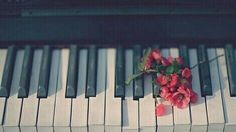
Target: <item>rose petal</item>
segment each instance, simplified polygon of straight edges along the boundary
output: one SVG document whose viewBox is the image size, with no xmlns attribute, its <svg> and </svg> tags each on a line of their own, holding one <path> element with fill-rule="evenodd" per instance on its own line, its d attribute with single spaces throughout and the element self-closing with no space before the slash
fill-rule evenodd
<svg viewBox="0 0 236 132">
<path fill-rule="evenodd" d="M 178 75 L 176 74 L 172 74 L 171 77 L 171 79 L 169 83 L 168 82 L 168 87 L 174 87 L 179 83 L 178 80 Z"/>
<path fill-rule="evenodd" d="M 170 100 L 170 101 L 172 105 L 177 107 L 178 108 L 182 109 L 187 107 L 190 102 L 190 93 L 188 88 L 184 88 L 183 86 L 180 86 L 177 91 L 178 92 L 175 92 Z"/>
<path fill-rule="evenodd" d="M 156 82 L 162 86 L 167 84 L 168 82 L 168 77 L 163 75 L 161 75 L 157 77 Z"/>
<path fill-rule="evenodd" d="M 166 58 L 162 57 L 161 62 L 163 66 L 169 66 L 171 64 Z"/>
<path fill-rule="evenodd" d="M 173 63 L 174 58 L 172 56 L 168 56 L 168 61 L 171 63 Z"/>
</svg>

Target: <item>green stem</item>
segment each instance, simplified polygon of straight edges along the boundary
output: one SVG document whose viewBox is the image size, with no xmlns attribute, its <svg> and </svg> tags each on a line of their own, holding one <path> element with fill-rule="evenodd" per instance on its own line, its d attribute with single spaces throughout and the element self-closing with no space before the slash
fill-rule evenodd
<svg viewBox="0 0 236 132">
<path fill-rule="evenodd" d="M 146 72 L 140 72 L 140 73 L 129 76 L 128 80 L 124 83 L 127 85 L 128 85 L 132 82 L 131 81 L 145 73 Z"/>
<path fill-rule="evenodd" d="M 157 70 L 149 69 L 150 70 L 146 70 L 136 74 L 129 76 L 129 77 L 125 83 L 127 85 L 129 85 L 133 79 L 134 80 L 136 78 L 137 78 L 142 75 L 146 73 L 157 73 Z"/>
<path fill-rule="evenodd" d="M 220 57 L 225 56 L 223 54 L 218 56 L 217 56 L 214 58 L 209 60 L 203 61 L 200 62 L 189 68 L 191 69 L 195 68 L 199 65 L 204 63 L 211 62 L 219 58 Z"/>
</svg>

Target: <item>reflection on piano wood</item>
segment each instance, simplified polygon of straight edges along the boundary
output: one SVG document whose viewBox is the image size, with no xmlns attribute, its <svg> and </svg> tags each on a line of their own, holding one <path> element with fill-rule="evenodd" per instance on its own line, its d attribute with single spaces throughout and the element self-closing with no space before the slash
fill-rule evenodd
<svg viewBox="0 0 236 132">
<path fill-rule="evenodd" d="M 173 57 L 181 56 L 185 58 L 187 64 L 191 67 L 201 62 L 203 58 L 211 60 L 207 65 L 200 65 L 192 69 L 193 77 L 193 89 L 198 93 L 199 97 L 197 104 L 191 104 L 188 108 L 181 110 L 168 106 L 168 114 L 161 117 L 155 117 L 154 111 L 155 107 L 153 94 L 152 76 L 145 76 L 143 79 L 133 82 L 128 86 L 124 84 L 125 79 L 137 69 L 136 58 L 141 55 L 144 48 L 140 46 L 111 48 L 97 47 L 93 45 L 86 48 L 75 45 L 71 45 L 63 48 L 55 48 L 50 46 L 38 47 L 28 46 L 22 48 L 15 46 L 9 46 L 8 49 L 0 48 L 0 78 L 1 82 L 0 93 L 0 132 L 89 132 L 108 132 L 112 131 L 117 132 L 136 131 L 149 132 L 207 132 L 231 132 L 236 131 L 236 91 L 235 86 L 236 81 L 235 76 L 236 52 L 232 44 L 227 46 L 214 48 L 201 45 L 197 47 L 189 47 L 186 45 L 168 48 L 159 46 L 164 56 L 172 55 Z M 216 59 L 212 59 L 221 55 L 225 55 Z M 210 83 L 205 80 L 210 80 Z"/>
</svg>

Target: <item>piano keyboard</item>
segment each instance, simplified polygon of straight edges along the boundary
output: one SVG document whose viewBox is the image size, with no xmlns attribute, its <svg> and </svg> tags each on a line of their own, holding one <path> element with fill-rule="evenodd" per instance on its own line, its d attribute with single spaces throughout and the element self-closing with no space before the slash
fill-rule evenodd
<svg viewBox="0 0 236 132">
<path fill-rule="evenodd" d="M 132 48 L 98 48 L 94 46 L 90 46 L 87 48 L 81 48 L 76 45 L 72 45 L 68 48 L 53 48 L 49 46 L 45 46 L 41 49 L 26 45 L 24 49 L 11 46 L 6 49 L 0 49 L 0 82 L 0 132 L 107 132 L 207 132 L 232 132 L 236 131 L 236 72 L 234 68 L 236 63 L 235 52 L 232 45 L 228 45 L 224 48 L 208 48 L 201 44 L 196 48 L 189 48 L 184 45 L 177 48 L 164 48 L 160 50 L 165 57 L 171 55 L 175 57 L 181 56 L 184 57 L 184 64 L 194 68 L 192 69 L 193 79 L 192 83 L 194 91 L 199 95 L 199 101 L 195 104 L 190 104 L 188 108 L 180 110 L 167 104 L 167 115 L 160 117 L 155 117 L 155 109 L 154 96 L 158 90 L 152 85 L 152 77 L 148 75 L 132 82 L 130 86 L 123 83 L 132 74 L 138 71 L 137 63 L 143 52 L 141 46 L 135 46 Z M 209 59 L 209 63 L 201 63 Z"/>
</svg>

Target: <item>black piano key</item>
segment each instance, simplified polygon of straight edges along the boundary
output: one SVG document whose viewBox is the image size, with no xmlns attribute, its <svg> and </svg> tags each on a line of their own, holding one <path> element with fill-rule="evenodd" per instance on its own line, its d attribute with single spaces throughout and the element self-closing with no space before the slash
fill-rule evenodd
<svg viewBox="0 0 236 132">
<path fill-rule="evenodd" d="M 225 50 L 225 54 L 227 66 L 228 75 L 230 87 L 230 95 L 232 96 L 236 96 L 236 71 L 235 66 L 236 62 L 235 58 L 236 59 L 234 54 L 234 50 L 232 45 L 226 45 Z"/>
<path fill-rule="evenodd" d="M 15 46 L 11 46 L 8 48 L 7 55 L 4 68 L 2 79 L 0 90 L 0 97 L 9 97 L 10 90 L 12 79 L 13 74 L 14 62 L 15 64 L 16 51 Z"/>
<path fill-rule="evenodd" d="M 140 77 L 134 80 L 133 96 L 134 101 L 135 100 L 138 100 L 139 98 L 143 98 L 144 94 L 143 83 L 143 77 Z M 134 45 L 134 52 L 133 57 L 134 55 L 133 60 L 134 58 L 133 62 L 135 63 L 133 63 L 134 67 L 134 74 L 136 74 L 140 72 L 138 66 L 140 62 L 142 55 L 142 49 L 140 45 L 136 45 L 135 47 Z"/>
<path fill-rule="evenodd" d="M 160 91 L 160 86 L 159 85 L 153 84 L 153 97 L 155 98 L 156 97 L 160 97 L 159 93 Z M 152 46 L 152 49 L 156 49 L 160 50 L 159 47 L 160 49 L 159 45 L 156 45 Z M 157 77 L 156 75 L 152 75 L 154 76 L 153 77 L 152 76 L 154 83 Z"/>
<path fill-rule="evenodd" d="M 181 45 L 180 47 L 179 54 L 181 58 L 182 56 L 184 66 L 190 67 L 189 66 L 189 54 L 188 49 L 186 45 Z"/>
<path fill-rule="evenodd" d="M 37 93 L 37 97 L 40 98 L 46 98 L 48 93 L 48 87 L 50 72 L 51 60 L 52 54 L 51 47 L 46 45 L 46 46 L 43 47 L 43 53 L 40 69 L 39 84 Z"/>
<path fill-rule="evenodd" d="M 25 47 L 24 56 L 23 64 L 20 80 L 18 94 L 18 98 L 24 98 L 28 97 L 29 87 L 30 80 L 31 74 L 32 63 L 33 55 L 33 50 L 31 46 L 27 46 Z"/>
<path fill-rule="evenodd" d="M 78 59 L 77 60 L 78 56 L 78 47 L 75 45 L 71 45 L 70 48 L 69 65 L 68 70 L 67 85 L 66 94 L 66 98 L 74 98 L 76 97 L 77 89 L 77 79 Z"/>
<path fill-rule="evenodd" d="M 124 75 L 125 70 L 124 65 L 125 67 L 124 62 L 124 51 L 122 47 L 118 47 L 116 53 L 116 72 L 115 74 L 116 78 L 115 76 L 116 81 L 115 90 L 115 97 L 119 97 L 124 98 L 125 96 L 125 88 L 124 81 L 125 83 L 124 77 L 125 73 Z"/>
<path fill-rule="evenodd" d="M 96 72 L 97 66 L 97 51 L 95 46 L 91 45 L 89 48 L 88 53 L 88 62 L 87 66 L 88 64 L 87 75 L 87 80 L 86 95 L 84 96 L 89 97 L 95 97 L 96 95 L 96 76 L 97 72 L 96 74 L 97 70 Z"/>
<path fill-rule="evenodd" d="M 201 87 L 201 94 L 204 98 L 204 96 L 212 95 L 211 77 L 210 74 L 209 64 L 208 60 L 207 51 L 204 45 L 199 45 L 198 50 L 198 63 L 200 63 L 199 66 L 200 77 Z"/>
</svg>

